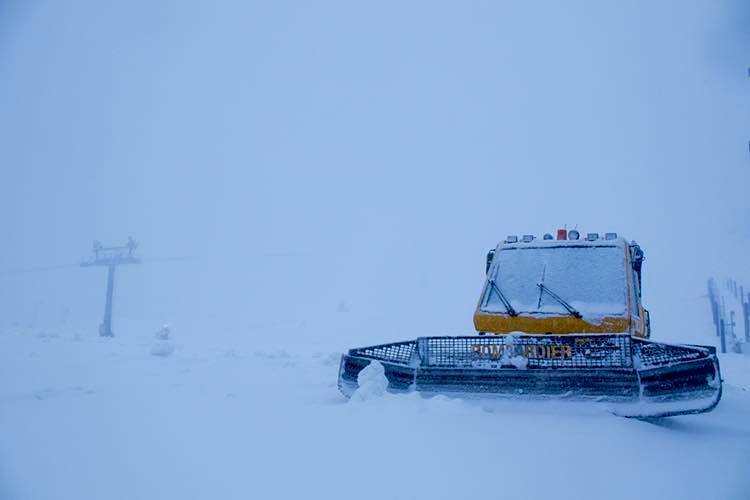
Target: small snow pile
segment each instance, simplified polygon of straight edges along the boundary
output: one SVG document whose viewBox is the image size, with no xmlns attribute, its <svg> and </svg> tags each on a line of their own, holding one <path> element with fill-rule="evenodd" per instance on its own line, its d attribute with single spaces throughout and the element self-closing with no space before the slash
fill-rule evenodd
<svg viewBox="0 0 750 500">
<path fill-rule="evenodd" d="M 163 325 L 161 329 L 154 333 L 154 337 L 158 340 L 167 340 L 169 337 L 170 332 L 170 328 L 169 325 Z"/>
<path fill-rule="evenodd" d="M 358 388 L 352 395 L 351 400 L 356 401 L 364 401 L 384 396 L 388 385 L 388 381 L 385 375 L 383 366 L 378 360 L 372 360 L 369 365 L 360 371 L 357 378 Z"/>
<path fill-rule="evenodd" d="M 151 353 L 152 355 L 165 357 L 169 356 L 173 353 L 174 349 L 174 345 L 169 342 L 157 342 L 152 346 Z"/>
<path fill-rule="evenodd" d="M 154 333 L 156 341 L 151 350 L 151 355 L 166 357 L 171 355 L 174 350 L 174 345 L 169 340 L 170 330 L 169 325 L 163 325 L 161 329 Z"/>
</svg>

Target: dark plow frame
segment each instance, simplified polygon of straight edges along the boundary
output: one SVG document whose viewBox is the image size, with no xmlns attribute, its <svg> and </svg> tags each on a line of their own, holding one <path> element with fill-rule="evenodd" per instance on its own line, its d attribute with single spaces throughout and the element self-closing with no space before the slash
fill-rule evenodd
<svg viewBox="0 0 750 500">
<path fill-rule="evenodd" d="M 603 402 L 624 403 L 621 415 L 639 418 L 652 418 L 709 412 L 720 402 L 722 387 L 718 358 L 715 347 L 658 343 L 623 334 L 605 335 L 565 335 L 462 336 L 458 337 L 421 337 L 415 340 L 352 349 L 342 357 L 339 370 L 338 387 L 347 398 L 358 388 L 357 375 L 374 359 L 383 364 L 391 392 L 415 391 L 427 394 L 454 394 L 458 396 L 586 399 Z"/>
</svg>

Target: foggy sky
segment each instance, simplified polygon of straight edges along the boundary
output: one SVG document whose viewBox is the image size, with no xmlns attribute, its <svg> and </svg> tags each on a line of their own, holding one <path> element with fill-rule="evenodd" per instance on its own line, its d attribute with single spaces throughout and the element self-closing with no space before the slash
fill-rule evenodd
<svg viewBox="0 0 750 500">
<path fill-rule="evenodd" d="M 94 336 L 101 314 L 105 272 L 74 267 L 96 239 L 115 244 L 135 236 L 145 263 L 118 272 L 115 320 L 147 331 L 165 322 L 206 334 L 266 335 L 293 331 L 298 338 L 337 335 L 386 340 L 418 335 L 467 332 L 482 283 L 485 251 L 509 234 L 550 232 L 564 225 L 586 231 L 616 231 L 640 242 L 646 251 L 644 298 L 658 328 L 689 328 L 695 311 L 708 310 L 702 296 L 708 275 L 731 275 L 749 284 L 748 120 L 749 10 L 740 2 L 685 2 L 397 2 L 145 2 L 4 2 L 0 10 L 0 221 L 4 233 L 0 256 L 0 324 L 39 328 L 63 325 Z M 35 272 L 19 271 L 61 263 L 68 268 Z"/>
</svg>

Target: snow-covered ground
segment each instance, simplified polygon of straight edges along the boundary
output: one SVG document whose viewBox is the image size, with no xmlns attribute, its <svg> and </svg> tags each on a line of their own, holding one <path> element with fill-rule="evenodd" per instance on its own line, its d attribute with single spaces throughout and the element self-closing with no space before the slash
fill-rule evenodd
<svg viewBox="0 0 750 500">
<path fill-rule="evenodd" d="M 0 496 L 6 500 L 48 499 L 337 498 L 377 499 L 462 498 L 618 498 L 750 499 L 750 357 L 732 353 L 721 357 L 725 386 L 724 399 L 713 413 L 647 422 L 615 417 L 602 408 L 580 403 L 465 401 L 440 397 L 428 399 L 415 395 L 388 395 L 349 402 L 335 388 L 339 356 L 346 343 L 324 344 L 309 340 L 226 343 L 172 333 L 173 354 L 164 356 L 153 333 L 121 330 L 113 340 L 74 332 L 9 328 L 0 330 Z"/>
</svg>

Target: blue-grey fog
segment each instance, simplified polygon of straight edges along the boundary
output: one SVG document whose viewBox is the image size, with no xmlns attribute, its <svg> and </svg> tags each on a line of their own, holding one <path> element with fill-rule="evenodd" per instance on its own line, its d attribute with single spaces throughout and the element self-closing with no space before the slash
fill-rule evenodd
<svg viewBox="0 0 750 500">
<path fill-rule="evenodd" d="M 747 9 L 742 2 L 605 3 L 439 2 L 134 2 L 12 3 L 4 7 L 0 54 L 3 246 L 2 320 L 39 323 L 68 318 L 82 327 L 96 324 L 104 276 L 76 269 L 34 274 L 10 274 L 18 270 L 77 262 L 95 239 L 114 244 L 135 236 L 144 259 L 190 257 L 194 260 L 148 263 L 121 273 L 117 314 L 122 318 L 212 326 L 242 325 L 243 335 L 257 335 L 264 327 L 283 323 L 291 330 L 327 327 L 315 319 L 343 302 L 394 335 L 417 325 L 404 325 L 404 312 L 420 307 L 424 331 L 453 332 L 468 328 L 486 250 L 507 234 L 547 232 L 563 225 L 594 231 L 616 231 L 641 242 L 648 254 L 647 290 L 657 323 L 674 324 L 703 292 L 707 272 L 745 274 L 748 248 L 747 49 Z"/>
<path fill-rule="evenodd" d="M 340 403 L 335 387 L 338 357 L 316 372 L 296 357 L 309 352 L 325 359 L 350 347 L 428 335 L 472 334 L 472 315 L 485 279 L 485 253 L 508 235 L 541 234 L 565 227 L 585 232 L 613 232 L 638 241 L 645 251 L 643 299 L 651 312 L 654 339 L 713 343 L 705 280 L 716 275 L 750 283 L 749 126 L 750 7 L 744 1 L 378 1 L 37 1 L 3 0 L 0 9 L 0 330 L 44 344 L 7 349 L 25 358 L 33 354 L 71 377 L 69 386 L 94 391 L 85 404 L 147 372 L 164 382 L 159 397 L 133 396 L 134 414 L 154 405 L 172 420 L 165 391 L 184 387 L 187 370 L 205 392 L 217 384 L 197 375 L 216 360 L 286 364 L 282 372 L 227 370 L 213 380 L 232 380 L 232 388 L 219 388 L 227 414 L 201 409 L 231 435 L 240 432 L 243 377 L 270 378 L 309 388 L 288 397 L 314 405 Z M 142 480 L 128 486 L 112 471 L 72 472 L 58 468 L 89 428 L 63 429 L 78 416 L 112 418 L 118 405 L 56 409 L 51 423 L 39 415 L 67 390 L 43 379 L 44 372 L 15 359 L 4 372 L 8 402 L 31 390 L 35 406 L 7 420 L 0 450 L 0 491 L 23 498 L 170 498 L 169 491 L 200 497 L 288 497 L 292 486 L 244 485 L 242 463 L 261 477 L 277 477 L 284 453 L 263 448 L 272 441 L 237 437 L 249 449 L 266 450 L 268 463 L 209 438 L 210 431 L 180 421 L 163 434 L 138 419 L 124 434 L 139 443 L 103 444 L 118 467 L 134 467 Z M 142 263 L 117 269 L 113 315 L 115 338 L 109 343 L 96 335 L 104 307 L 106 270 L 78 267 L 96 241 L 120 245 L 131 235 Z M 498 413 L 441 402 L 409 401 L 411 423 L 438 413 L 430 434 L 477 420 L 491 426 Z M 256 402 L 264 425 L 306 421 L 305 412 L 280 396 Z M 312 497 L 345 497 L 345 492 L 322 483 L 340 476 L 320 465 L 300 474 Z M 345 415 L 309 417 L 323 428 L 358 429 L 352 418 L 378 428 L 363 406 Z M 166 470 L 140 463 L 154 446 L 176 447 L 190 435 L 199 458 L 160 451 Z M 358 459 L 375 474 L 397 474 L 409 494 L 421 491 L 392 464 L 377 470 L 386 443 Z M 140 363 L 105 375 L 71 370 L 101 355 Z M 152 334 L 168 324 L 178 350 L 168 359 L 149 355 Z M 44 459 L 32 435 L 36 425 L 53 425 L 65 437 Z M 611 445 L 635 457 L 626 423 L 607 417 L 600 425 L 620 437 Z M 74 462 L 85 468 L 94 463 L 95 437 L 85 437 Z M 343 446 L 344 441 L 297 436 L 307 458 L 328 442 Z M 720 492 L 750 491 L 748 479 L 731 475 Z M 463 454 L 473 453 L 471 444 L 449 433 L 447 446 Z M 182 355 L 204 361 L 167 373 L 167 364 Z M 658 434 L 656 441 L 679 457 L 682 441 Z M 387 401 L 382 418 L 398 420 L 400 402 Z M 182 470 L 207 472 L 209 479 L 177 479 Z M 531 420 L 543 425 L 549 409 L 530 410 Z M 27 372 L 34 385 L 27 392 L 19 374 Z M 577 410 L 565 410 L 564 421 L 579 421 Z M 473 483 L 464 464 L 455 475 Z M 349 486 L 362 473 L 349 467 Z M 46 352 L 67 339 L 64 350 Z"/>
</svg>

